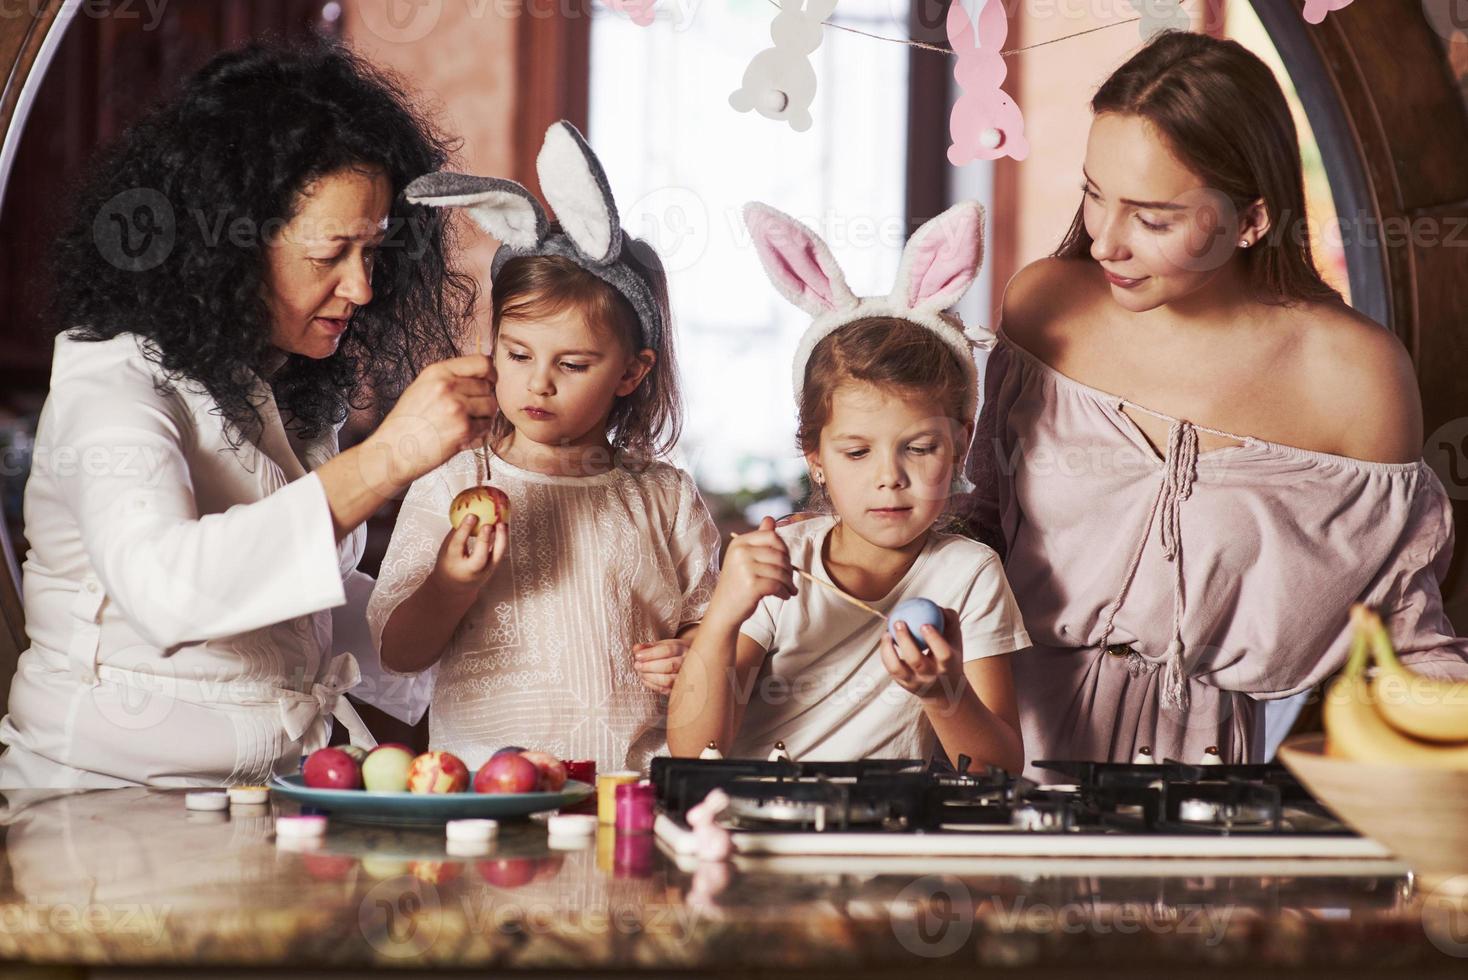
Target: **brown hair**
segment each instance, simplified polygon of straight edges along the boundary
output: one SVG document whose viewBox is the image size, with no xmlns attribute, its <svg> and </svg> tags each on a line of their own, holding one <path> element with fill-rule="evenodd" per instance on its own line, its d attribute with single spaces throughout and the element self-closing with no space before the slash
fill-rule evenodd
<svg viewBox="0 0 1468 980">
<path fill-rule="evenodd" d="M 1173 153 L 1209 187 L 1223 193 L 1240 213 L 1262 198 L 1272 225 L 1262 242 L 1241 256 L 1259 299 L 1270 302 L 1341 300 L 1340 294 L 1322 279 L 1313 262 L 1308 236 L 1293 234 L 1293 226 L 1306 227 L 1304 184 L 1297 135 L 1288 103 L 1269 66 L 1238 43 L 1189 32 L 1169 31 L 1159 35 L 1112 74 L 1091 101 L 1092 114 L 1117 113 L 1143 117 L 1162 133 Z M 1084 227 L 1082 204 L 1054 258 L 1089 259 L 1093 240 Z"/>
<path fill-rule="evenodd" d="M 531 320 L 572 310 L 577 310 L 594 329 L 608 330 L 631 354 L 646 348 L 640 320 L 629 301 L 618 290 L 567 258 L 545 255 L 517 257 L 507 261 L 491 285 L 493 343 L 497 342 L 503 320 Z M 659 333 L 654 366 L 634 392 L 616 400 L 608 420 L 608 439 L 616 453 L 656 459 L 672 449 L 681 434 L 682 407 L 665 271 L 655 252 L 642 242 L 628 238 L 620 260 L 647 282 L 661 310 L 664 327 Z M 494 422 L 489 435 L 492 444 L 498 444 L 513 431 L 511 423 L 501 414 Z"/>
<path fill-rule="evenodd" d="M 815 346 L 806 364 L 804 380 L 798 408 L 797 442 L 803 455 L 817 451 L 821 431 L 829 421 L 835 392 L 843 383 L 862 382 L 882 388 L 933 396 L 952 420 L 962 425 L 970 382 L 951 347 L 929 329 L 898 317 L 867 317 L 838 328 Z"/>
</svg>

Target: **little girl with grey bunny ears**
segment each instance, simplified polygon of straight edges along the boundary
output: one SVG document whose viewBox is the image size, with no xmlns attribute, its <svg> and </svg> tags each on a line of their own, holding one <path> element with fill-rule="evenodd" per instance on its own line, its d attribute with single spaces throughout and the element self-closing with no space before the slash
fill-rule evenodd
<svg viewBox="0 0 1468 980">
<path fill-rule="evenodd" d="M 659 459 L 677 439 L 681 412 L 665 276 L 654 250 L 623 232 L 603 168 L 584 139 L 568 122 L 551 125 L 536 163 L 541 185 L 558 221 L 551 223 L 534 195 L 510 180 L 443 173 L 422 176 L 406 189 L 413 202 L 464 209 L 502 243 L 492 265 L 492 351 L 499 419 L 482 449 L 463 452 L 414 484 L 405 498 L 367 614 L 386 671 L 407 674 L 434 672 L 429 743 L 477 769 L 499 748 L 512 744 L 543 750 L 563 759 L 594 759 L 599 769 L 640 769 L 665 748 L 665 698 L 716 582 L 718 534 L 690 475 Z M 508 496 L 511 522 L 480 526 L 473 515 L 451 528 L 450 503 L 460 491 L 488 482 Z"/>
</svg>

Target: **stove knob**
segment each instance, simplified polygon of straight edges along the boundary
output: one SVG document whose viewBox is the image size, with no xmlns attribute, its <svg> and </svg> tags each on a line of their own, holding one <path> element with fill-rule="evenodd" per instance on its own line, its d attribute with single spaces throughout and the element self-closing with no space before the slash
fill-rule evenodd
<svg viewBox="0 0 1468 980">
<path fill-rule="evenodd" d="M 792 761 L 791 757 L 784 744 L 783 741 L 777 741 L 774 748 L 766 759 L 770 762 L 787 762 Z"/>
<path fill-rule="evenodd" d="M 1132 760 L 1132 765 L 1148 765 L 1156 763 L 1149 746 L 1141 746 Z"/>
<path fill-rule="evenodd" d="M 704 750 L 700 753 L 699 760 L 720 760 L 724 758 L 719 750 L 715 741 L 710 741 Z"/>
<path fill-rule="evenodd" d="M 1216 746 L 1208 746 L 1205 750 L 1202 760 L 1202 765 L 1222 765 L 1223 762 Z"/>
</svg>

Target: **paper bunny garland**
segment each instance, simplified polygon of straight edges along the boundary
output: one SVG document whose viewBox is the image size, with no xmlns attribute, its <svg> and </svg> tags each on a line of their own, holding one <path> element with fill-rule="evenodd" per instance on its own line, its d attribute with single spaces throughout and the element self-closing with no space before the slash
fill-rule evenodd
<svg viewBox="0 0 1468 980">
<path fill-rule="evenodd" d="M 641 322 L 644 346 L 656 348 L 666 327 L 662 305 L 645 278 L 622 259 L 630 250 L 651 248 L 624 233 L 603 167 L 582 135 L 572 124 L 563 120 L 550 126 L 536 162 L 541 187 L 561 227 L 553 232 L 543 207 L 527 189 L 513 180 L 440 172 L 421 176 L 410 183 L 405 193 L 411 203 L 464 208 L 482 228 L 501 242 L 492 262 L 491 277 L 497 276 L 507 262 L 520 256 L 553 255 L 566 258 L 615 288 L 632 306 Z"/>
<path fill-rule="evenodd" d="M 1303 16 L 1306 21 L 1311 24 L 1319 24 L 1323 22 L 1328 13 L 1348 6 L 1354 0 L 1306 0 Z"/>
<path fill-rule="evenodd" d="M 613 9 L 622 12 L 627 13 L 634 24 L 643 27 L 651 25 L 655 18 L 654 8 L 656 0 L 607 0 L 607 4 Z"/>
<path fill-rule="evenodd" d="M 950 134 L 953 141 L 946 156 L 954 166 L 962 166 L 974 160 L 993 160 L 1005 156 L 1021 161 L 1028 156 L 1029 146 L 1024 133 L 1024 120 L 1019 107 L 1001 87 L 1008 69 L 1001 52 L 1008 33 L 1007 13 L 1003 0 L 978 0 L 982 7 L 973 23 L 964 4 L 955 0 L 948 9 L 946 27 L 950 43 L 957 57 L 953 75 L 962 90 L 950 114 Z"/>
<path fill-rule="evenodd" d="M 820 46 L 823 35 L 823 22 L 836 8 L 837 0 L 781 0 L 780 10 L 771 25 L 770 32 L 775 45 L 756 54 L 745 70 L 741 87 L 729 96 L 730 105 L 739 112 L 757 111 L 766 118 L 786 120 L 795 132 L 805 132 L 812 124 L 810 109 L 815 97 L 817 78 L 808 57 Z"/>
<path fill-rule="evenodd" d="M 1144 42 L 1150 41 L 1155 35 L 1167 30 L 1189 31 L 1191 27 L 1191 18 L 1187 11 L 1182 9 L 1182 0 L 1128 0 L 1129 5 L 1139 14 L 1139 33 Z"/>
<path fill-rule="evenodd" d="M 905 246 L 893 290 L 884 297 L 858 297 L 852 292 L 826 243 L 811 229 L 780 211 L 758 202 L 745 205 L 744 217 L 765 272 L 782 295 L 814 318 L 798 345 L 792 376 L 797 401 L 804 386 L 806 364 L 817 343 L 842 326 L 869 317 L 894 317 L 910 321 L 930 330 L 951 347 L 966 377 L 965 421 L 972 421 L 977 411 L 977 371 L 972 347 L 989 348 L 996 338 L 991 331 L 981 329 L 978 336 L 967 335 L 959 324 L 939 314 L 958 301 L 973 282 L 982 263 L 984 210 L 977 202 L 967 201 L 955 205 L 920 227 Z"/>
</svg>

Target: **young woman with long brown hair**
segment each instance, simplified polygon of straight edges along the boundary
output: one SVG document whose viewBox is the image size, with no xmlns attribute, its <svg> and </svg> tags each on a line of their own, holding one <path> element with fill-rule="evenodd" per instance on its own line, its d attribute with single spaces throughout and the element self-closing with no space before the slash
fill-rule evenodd
<svg viewBox="0 0 1468 980">
<path fill-rule="evenodd" d="M 1145 746 L 1155 759 L 1202 761 L 1211 746 L 1228 762 L 1262 761 L 1264 701 L 1307 691 L 1341 665 L 1347 646 L 1347 609 L 1358 600 L 1382 608 L 1405 659 L 1427 673 L 1466 675 L 1464 648 L 1443 613 L 1438 581 L 1451 551 L 1451 515 L 1443 487 L 1421 459 L 1422 423 L 1412 361 L 1392 333 L 1350 309 L 1316 273 L 1309 250 L 1299 149 L 1287 102 L 1267 65 L 1235 42 L 1167 32 L 1127 61 L 1097 91 L 1082 176 L 1084 196 L 1069 233 L 1054 255 L 1024 268 L 1007 286 L 999 342 L 989 358 L 974 458 L 976 524 L 994 535 L 1036 648 L 1013 664 L 1028 759 L 1080 759 L 1128 761 Z"/>
</svg>

